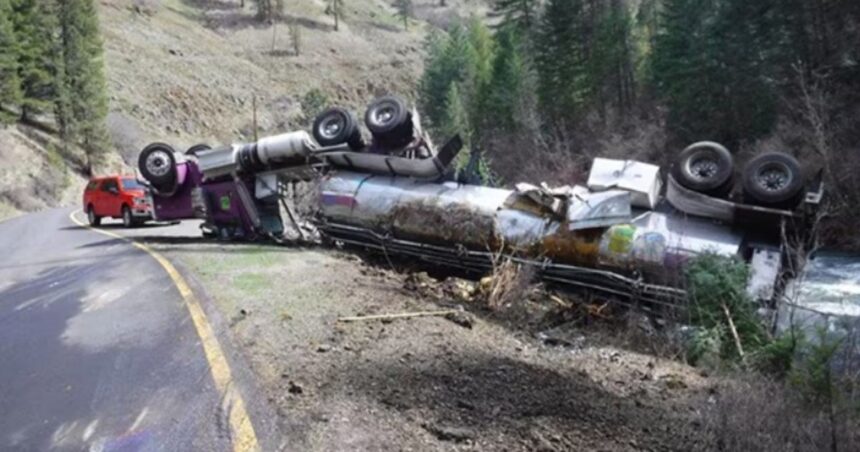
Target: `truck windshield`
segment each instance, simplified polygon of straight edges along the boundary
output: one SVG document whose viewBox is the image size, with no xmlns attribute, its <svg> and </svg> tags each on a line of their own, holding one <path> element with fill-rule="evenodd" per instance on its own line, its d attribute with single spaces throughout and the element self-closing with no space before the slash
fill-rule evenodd
<svg viewBox="0 0 860 452">
<path fill-rule="evenodd" d="M 122 187 L 125 189 L 142 189 L 143 187 L 137 180 L 130 178 L 123 178 L 122 181 Z"/>
</svg>

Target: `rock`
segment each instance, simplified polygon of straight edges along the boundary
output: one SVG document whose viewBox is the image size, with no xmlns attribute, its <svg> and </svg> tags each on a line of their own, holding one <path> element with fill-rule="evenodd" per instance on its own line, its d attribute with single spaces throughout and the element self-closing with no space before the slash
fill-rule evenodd
<svg viewBox="0 0 860 452">
<path fill-rule="evenodd" d="M 465 328 L 472 329 L 474 323 L 474 319 L 469 313 L 463 312 L 457 312 L 445 315 L 445 319 L 450 321 Z"/>
<path fill-rule="evenodd" d="M 289 384 L 288 391 L 290 394 L 294 394 L 298 395 L 303 393 L 303 388 L 299 385 L 294 382 L 290 381 Z"/>
<path fill-rule="evenodd" d="M 423 424 L 422 427 L 439 439 L 443 441 L 464 442 L 474 438 L 474 431 L 467 428 L 427 424 Z"/>
<path fill-rule="evenodd" d="M 328 344 L 322 344 L 317 348 L 317 352 L 321 353 L 325 353 L 330 351 L 332 350 L 332 346 Z"/>
</svg>

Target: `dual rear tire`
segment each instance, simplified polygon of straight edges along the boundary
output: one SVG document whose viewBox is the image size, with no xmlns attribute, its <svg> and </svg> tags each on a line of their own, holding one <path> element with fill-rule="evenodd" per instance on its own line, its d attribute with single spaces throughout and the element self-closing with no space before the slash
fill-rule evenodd
<svg viewBox="0 0 860 452">
<path fill-rule="evenodd" d="M 364 118 L 365 124 L 372 135 L 375 143 L 383 148 L 392 149 L 406 146 L 412 141 L 414 134 L 414 127 L 411 113 L 405 100 L 397 96 L 383 96 L 373 101 L 367 108 Z M 312 131 L 315 139 L 321 146 L 334 146 L 346 143 L 352 150 L 357 151 L 363 149 L 367 146 L 362 136 L 357 119 L 354 114 L 343 108 L 336 107 L 325 110 L 315 118 Z"/>
<path fill-rule="evenodd" d="M 799 203 L 805 184 L 802 170 L 798 161 L 787 153 L 771 152 L 759 155 L 747 162 L 741 174 L 745 202 L 768 207 L 783 208 L 793 208 Z M 678 183 L 691 190 L 711 196 L 726 197 L 731 193 L 734 185 L 734 162 L 731 153 L 723 146 L 717 143 L 705 141 L 692 144 L 681 152 L 672 170 L 673 176 Z"/>
</svg>

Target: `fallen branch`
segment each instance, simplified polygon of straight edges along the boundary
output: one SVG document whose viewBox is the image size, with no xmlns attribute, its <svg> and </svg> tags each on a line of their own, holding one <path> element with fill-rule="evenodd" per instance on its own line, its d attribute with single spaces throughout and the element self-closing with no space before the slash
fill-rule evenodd
<svg viewBox="0 0 860 452">
<path fill-rule="evenodd" d="M 742 362 L 744 362 L 745 355 L 742 346 L 739 335 L 735 326 L 730 312 L 726 304 L 722 303 L 724 304 L 721 305 L 726 316 L 730 330 L 734 339 L 738 352 Z"/>
<path fill-rule="evenodd" d="M 440 311 L 427 311 L 403 313 L 386 314 L 363 316 L 340 317 L 336 321 L 343 322 L 349 322 L 371 320 L 376 320 L 419 317 L 436 316 L 443 316 L 462 312 L 458 310 L 444 310 Z"/>
</svg>

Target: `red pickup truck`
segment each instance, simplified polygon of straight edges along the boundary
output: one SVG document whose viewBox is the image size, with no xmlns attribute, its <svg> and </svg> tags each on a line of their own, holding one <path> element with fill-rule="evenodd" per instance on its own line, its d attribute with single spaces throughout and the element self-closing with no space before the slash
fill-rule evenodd
<svg viewBox="0 0 860 452">
<path fill-rule="evenodd" d="M 83 209 L 87 214 L 89 223 L 94 226 L 99 225 L 103 217 L 121 218 L 125 227 L 132 227 L 143 223 L 152 218 L 152 204 L 144 186 L 137 181 L 133 176 L 116 176 L 95 177 L 91 179 L 84 190 L 83 199 Z"/>
</svg>

